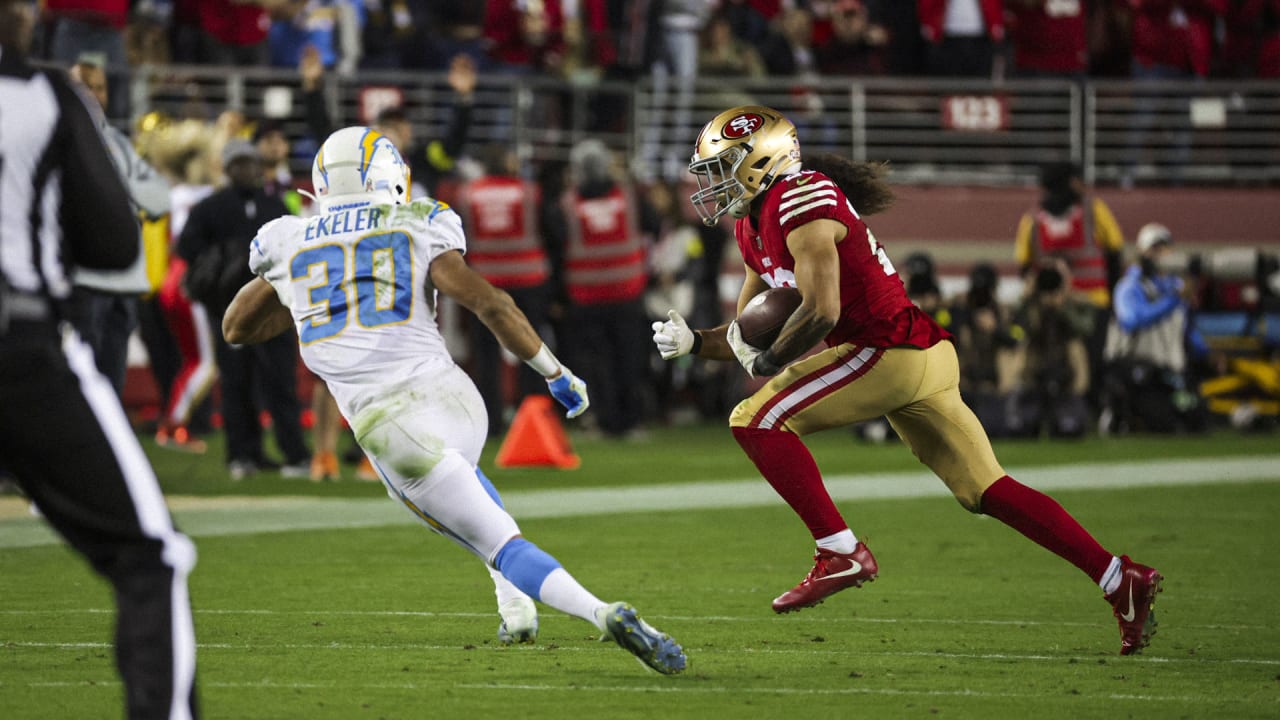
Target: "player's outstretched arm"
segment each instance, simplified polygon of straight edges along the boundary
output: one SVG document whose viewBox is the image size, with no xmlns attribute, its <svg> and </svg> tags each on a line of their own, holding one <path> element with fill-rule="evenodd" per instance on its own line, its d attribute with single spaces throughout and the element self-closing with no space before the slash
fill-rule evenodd
<svg viewBox="0 0 1280 720">
<path fill-rule="evenodd" d="M 273 287 L 261 277 L 256 277 L 239 290 L 229 306 L 223 318 L 222 331 L 227 342 L 234 345 L 244 345 L 264 342 L 287 330 L 293 324 L 291 313 L 280 301 Z"/>
<path fill-rule="evenodd" d="M 545 378 L 554 398 L 568 409 L 567 416 L 573 418 L 585 411 L 589 405 L 586 384 L 556 359 L 509 295 L 502 290 L 493 286 L 466 264 L 460 252 L 453 250 L 439 255 L 431 262 L 429 273 L 431 281 L 435 288 L 452 298 L 475 314 L 493 334 L 502 346 L 519 357 Z"/>
</svg>

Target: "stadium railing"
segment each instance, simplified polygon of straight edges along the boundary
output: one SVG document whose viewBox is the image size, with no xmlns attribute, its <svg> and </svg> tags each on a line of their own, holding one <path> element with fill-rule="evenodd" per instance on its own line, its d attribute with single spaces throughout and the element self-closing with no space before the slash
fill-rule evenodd
<svg viewBox="0 0 1280 720">
<path fill-rule="evenodd" d="M 798 126 L 805 146 L 893 164 L 896 183 L 1021 185 L 1034 183 L 1038 166 L 1049 160 L 1072 160 L 1082 165 L 1087 181 L 1126 184 L 1273 184 L 1280 180 L 1280 82 L 1014 80 L 1003 82 L 915 78 L 770 78 L 754 82 L 700 79 L 687 89 L 672 81 L 574 83 L 543 77 L 486 74 L 477 85 L 470 142 L 511 144 L 527 161 L 565 161 L 574 142 L 588 136 L 598 137 L 626 156 L 641 177 L 681 171 L 702 123 L 721 110 L 738 103 L 755 102 L 783 109 Z M 253 118 L 276 117 L 297 140 L 306 136 L 297 73 L 287 69 L 192 66 L 135 67 L 130 79 L 130 105 L 134 119 L 151 111 L 183 116 L 211 117 L 224 108 L 240 110 Z M 402 104 L 419 131 L 432 138 L 444 134 L 454 98 L 443 73 L 364 72 L 350 76 L 328 74 L 323 91 L 336 126 L 366 122 L 383 106 Z M 297 171 L 306 172 L 307 146 L 300 146 Z"/>
</svg>

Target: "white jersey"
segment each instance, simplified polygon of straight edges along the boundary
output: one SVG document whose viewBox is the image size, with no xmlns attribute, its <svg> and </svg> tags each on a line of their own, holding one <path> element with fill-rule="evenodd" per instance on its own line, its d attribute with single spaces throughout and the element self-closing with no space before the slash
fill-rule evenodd
<svg viewBox="0 0 1280 720">
<path fill-rule="evenodd" d="M 264 225 L 251 243 L 249 269 L 269 282 L 292 315 L 306 366 L 326 381 L 340 408 L 350 421 L 374 399 L 386 395 L 389 387 L 454 365 L 436 323 L 436 293 L 427 273 L 432 260 L 451 250 L 466 251 L 460 217 L 446 204 L 427 198 L 404 205 L 376 204 L 342 208 L 308 218 L 285 216 Z"/>
</svg>

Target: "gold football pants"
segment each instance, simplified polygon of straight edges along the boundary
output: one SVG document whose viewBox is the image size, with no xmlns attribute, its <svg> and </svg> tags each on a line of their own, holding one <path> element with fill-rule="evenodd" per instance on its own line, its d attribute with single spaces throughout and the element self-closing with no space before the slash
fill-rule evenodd
<svg viewBox="0 0 1280 720">
<path fill-rule="evenodd" d="M 962 401 L 958 390 L 959 368 L 953 343 L 941 342 L 926 350 L 907 347 L 880 349 L 847 344 L 832 347 L 785 368 L 756 393 L 739 404 L 730 415 L 730 426 L 787 431 L 801 435 L 885 416 L 921 462 L 938 475 L 964 507 L 977 513 L 983 492 L 1005 474 L 978 419 Z"/>
</svg>

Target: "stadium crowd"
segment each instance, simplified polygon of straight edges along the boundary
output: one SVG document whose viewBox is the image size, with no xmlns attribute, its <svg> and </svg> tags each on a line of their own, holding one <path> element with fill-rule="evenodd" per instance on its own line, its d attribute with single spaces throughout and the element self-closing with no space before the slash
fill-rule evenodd
<svg viewBox="0 0 1280 720">
<path fill-rule="evenodd" d="M 110 67 L 150 63 L 296 66 L 308 45 L 317 49 L 325 66 L 341 70 L 402 68 L 444 70 L 459 52 L 470 56 L 481 72 L 546 73 L 570 77 L 632 77 L 655 71 L 683 77 L 705 71 L 788 76 L 870 74 L 987 75 L 997 71 L 1025 76 L 1280 77 L 1280 0 L 626 0 L 491 0 L 483 3 L 448 0 L 44 0 L 38 53 L 69 65 L 84 51 L 100 52 Z"/>
<path fill-rule="evenodd" d="M 333 129 L 319 89 L 324 73 L 381 68 L 445 69 L 456 96 L 448 130 L 441 138 L 422 138 L 400 108 L 382 110 L 373 126 L 396 143 L 413 169 L 416 196 L 431 194 L 454 204 L 468 229 L 469 262 L 491 282 L 507 291 L 592 387 L 591 431 L 622 440 L 642 438 L 648 424 L 724 418 L 750 382 L 732 368 L 691 358 L 662 363 L 648 341 L 648 323 L 676 307 L 696 326 L 713 327 L 733 312 L 720 287 L 743 272 L 741 258 L 726 228 L 699 223 L 683 181 L 639 179 L 604 144 L 590 138 L 574 146 L 568 165 L 522 166 L 505 147 L 467 145 L 469 110 L 477 73 L 550 73 L 568 77 L 634 78 L 649 72 L 685 75 L 989 74 L 1150 76 L 1280 76 L 1280 0 L 1242 1 L 921 0 L 915 3 L 884 0 L 669 2 L 419 2 L 44 0 L 43 56 L 71 68 L 112 117 L 112 96 L 101 74 L 139 63 L 270 64 L 298 69 L 310 136 L 318 142 Z M 911 256 L 898 267 L 911 298 L 955 335 L 963 372 L 961 390 L 993 437 L 1077 437 L 1089 431 L 1202 432 L 1210 419 L 1197 382 L 1221 372 L 1224 359 L 1208 352 L 1193 331 L 1198 287 L 1170 275 L 1159 262 L 1176 233 L 1152 224 L 1129 243 L 1101 199 L 1084 188 L 1077 168 L 1054 164 L 1044 168 L 1041 203 L 1010 228 L 1010 255 L 975 265 L 963 295 L 945 298 L 929 256 Z M 213 118 L 152 118 L 134 129 L 138 154 L 168 185 L 168 211 L 142 213 L 150 282 L 133 313 L 113 321 L 117 366 L 121 335 L 141 332 L 158 396 L 153 430 L 161 447 L 204 453 L 201 436 L 220 426 L 228 435 L 228 471 L 236 480 L 280 465 L 287 476 L 336 476 L 339 419 L 321 383 L 285 381 L 298 375 L 295 341 L 252 348 L 229 347 L 220 337 L 221 313 L 248 273 L 244 257 L 254 229 L 279 214 L 308 214 L 308 179 L 289 172 L 290 140 L 278 123 L 226 110 Z M 476 380 L 490 409 L 490 435 L 499 437 L 526 394 L 545 391 L 446 304 L 440 312 L 450 347 Z M 997 264 L 1016 259 L 1023 291 L 1014 303 L 1000 298 Z M 271 459 L 262 450 L 263 411 L 287 457 Z M 603 263 L 591 249 L 605 239 L 622 239 Z M 1162 326 L 1161 344 L 1133 341 L 1136 332 Z M 316 422 L 309 450 L 299 425 Z M 861 431 L 883 438 L 884 426 Z"/>
</svg>

